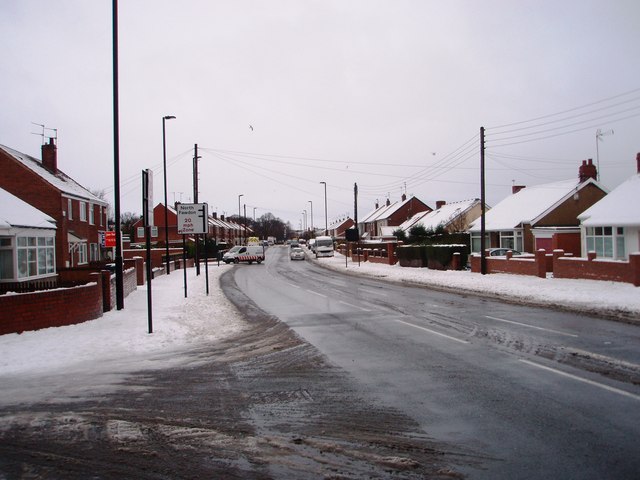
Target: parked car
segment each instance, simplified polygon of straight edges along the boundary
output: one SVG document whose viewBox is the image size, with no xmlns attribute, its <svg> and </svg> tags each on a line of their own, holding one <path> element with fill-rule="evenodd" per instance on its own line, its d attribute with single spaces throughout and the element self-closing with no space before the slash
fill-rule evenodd
<svg viewBox="0 0 640 480">
<path fill-rule="evenodd" d="M 518 251 L 513 249 L 505 248 L 491 248 L 489 252 L 489 256 L 506 256 L 507 252 L 511 251 L 514 256 L 522 255 L 520 254 L 522 253 Z"/>
<path fill-rule="evenodd" d="M 293 260 L 304 260 L 305 258 L 305 254 L 302 248 L 298 247 L 292 247 L 290 251 L 290 259 Z"/>
</svg>

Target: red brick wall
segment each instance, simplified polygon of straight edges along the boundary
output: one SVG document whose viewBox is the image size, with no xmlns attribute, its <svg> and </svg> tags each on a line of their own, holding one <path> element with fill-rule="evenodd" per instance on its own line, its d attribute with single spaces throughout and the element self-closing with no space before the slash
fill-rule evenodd
<svg viewBox="0 0 640 480">
<path fill-rule="evenodd" d="M 587 259 L 583 258 L 561 258 L 561 251 L 554 251 L 554 278 L 576 278 L 613 281 L 631 283 L 636 286 L 640 286 L 640 253 L 634 253 L 629 256 L 629 262 L 596 259 L 595 252 L 590 252 Z"/>
<path fill-rule="evenodd" d="M 24 294 L 0 296 L 0 334 L 17 333 L 45 328 L 75 324 L 100 317 L 103 313 L 101 274 L 93 274 L 96 283 L 73 288 L 50 290 Z"/>
<path fill-rule="evenodd" d="M 511 257 L 510 251 L 505 258 L 498 258 L 486 257 L 487 273 L 505 273 L 522 275 L 537 276 L 541 278 L 546 278 L 547 266 L 546 252 L 543 250 L 536 251 L 535 258 L 525 258 Z M 479 255 L 471 255 L 471 269 L 473 273 L 481 273 L 481 259 Z"/>
<path fill-rule="evenodd" d="M 152 267 L 154 268 L 163 266 L 162 258 L 166 252 L 166 248 L 152 248 L 151 251 L 151 255 Z M 131 259 L 135 257 L 142 257 L 146 262 L 146 249 L 128 249 L 123 251 L 123 259 Z M 177 255 L 182 256 L 183 251 L 182 248 L 170 248 L 169 251 L 171 257 Z"/>
</svg>

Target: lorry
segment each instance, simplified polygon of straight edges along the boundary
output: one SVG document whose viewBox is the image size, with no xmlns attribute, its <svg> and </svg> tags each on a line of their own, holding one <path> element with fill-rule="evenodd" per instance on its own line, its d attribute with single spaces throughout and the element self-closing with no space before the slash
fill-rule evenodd
<svg viewBox="0 0 640 480">
<path fill-rule="evenodd" d="M 319 236 L 315 238 L 315 251 L 316 257 L 327 257 L 334 256 L 334 246 L 332 237 L 328 236 Z"/>
<path fill-rule="evenodd" d="M 237 264 L 241 262 L 247 262 L 249 265 L 255 262 L 259 264 L 265 259 L 263 247 L 258 245 L 251 245 L 247 246 L 235 246 L 228 251 L 223 255 L 222 259 L 226 264 L 233 263 Z"/>
</svg>

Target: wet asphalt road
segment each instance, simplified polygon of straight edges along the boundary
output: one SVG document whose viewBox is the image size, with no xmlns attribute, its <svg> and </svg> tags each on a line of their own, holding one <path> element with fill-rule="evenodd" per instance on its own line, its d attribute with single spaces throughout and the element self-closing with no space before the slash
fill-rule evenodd
<svg viewBox="0 0 640 480">
<path fill-rule="evenodd" d="M 235 282 L 262 310 L 281 319 L 334 363 L 347 371 L 365 394 L 412 417 L 433 440 L 454 444 L 482 459 L 478 464 L 460 465 L 457 470 L 477 479 L 545 478 L 614 479 L 638 478 L 640 470 L 640 328 L 591 317 L 503 303 L 487 299 L 397 285 L 338 274 L 319 267 L 310 262 L 291 262 L 286 247 L 269 248 L 266 265 L 236 266 Z"/>
</svg>

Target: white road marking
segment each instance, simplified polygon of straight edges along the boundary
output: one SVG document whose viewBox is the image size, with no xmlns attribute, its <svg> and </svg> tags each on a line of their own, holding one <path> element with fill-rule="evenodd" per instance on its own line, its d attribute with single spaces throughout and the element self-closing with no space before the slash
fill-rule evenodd
<svg viewBox="0 0 640 480">
<path fill-rule="evenodd" d="M 339 303 L 355 308 L 359 309 L 366 312 L 369 312 L 370 310 L 364 308 L 357 305 L 354 305 L 350 303 L 342 301 L 339 301 Z"/>
<path fill-rule="evenodd" d="M 499 318 L 485 315 L 485 317 L 493 320 L 512 324 L 522 326 L 529 328 L 545 331 L 571 337 L 577 338 L 578 335 L 555 330 L 531 325 L 519 322 Z"/>
<path fill-rule="evenodd" d="M 565 372 L 533 362 L 523 359 L 519 359 L 520 362 L 542 369 L 548 371 L 555 373 L 562 376 L 594 386 L 598 387 L 611 392 L 637 400 L 640 400 L 640 395 L 633 394 L 623 390 L 600 383 L 587 379 Z"/>
<path fill-rule="evenodd" d="M 289 283 L 290 282 L 284 282 L 291 287 L 299 289 L 301 289 L 301 287 L 297 285 Z"/>
<path fill-rule="evenodd" d="M 463 340 L 444 334 L 427 328 L 410 323 L 400 320 L 396 319 L 395 321 L 422 330 L 436 335 L 441 336 L 460 343 L 467 344 L 470 342 Z"/>
<path fill-rule="evenodd" d="M 305 290 L 310 293 L 324 298 L 328 298 L 328 297 L 324 295 L 311 290 Z"/>
</svg>

